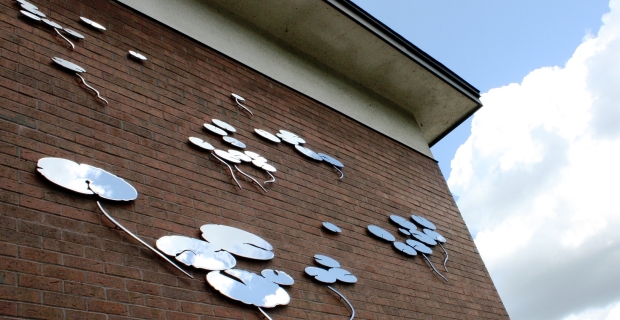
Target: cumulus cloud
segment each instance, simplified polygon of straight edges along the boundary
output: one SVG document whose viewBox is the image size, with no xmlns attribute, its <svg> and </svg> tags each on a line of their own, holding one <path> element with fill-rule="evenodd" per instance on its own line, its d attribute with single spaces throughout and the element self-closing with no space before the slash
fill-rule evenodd
<svg viewBox="0 0 620 320">
<path fill-rule="evenodd" d="M 491 90 L 481 96 L 485 106 L 473 118 L 471 136 L 458 150 L 451 164 L 452 170 L 448 182 L 453 193 L 459 196 L 458 204 L 512 319 L 610 319 L 620 313 L 620 208 L 618 204 L 620 173 L 620 0 L 610 0 L 611 11 L 603 17 L 603 24 L 598 33 L 585 38 L 564 67 L 548 67 L 534 70 L 519 83 Z"/>
</svg>

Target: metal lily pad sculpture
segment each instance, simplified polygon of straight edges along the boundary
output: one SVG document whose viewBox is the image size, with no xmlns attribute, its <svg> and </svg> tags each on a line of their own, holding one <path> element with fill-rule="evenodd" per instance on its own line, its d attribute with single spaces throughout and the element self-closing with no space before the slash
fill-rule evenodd
<svg viewBox="0 0 620 320">
<path fill-rule="evenodd" d="M 322 153 L 318 153 L 306 147 L 301 145 L 306 143 L 304 139 L 293 133 L 289 131 L 284 130 L 280 130 L 280 132 L 276 134 L 276 139 L 279 138 L 283 141 L 294 146 L 296 150 L 305 156 L 316 161 L 322 162 L 323 161 L 333 166 L 340 174 L 339 180 L 344 179 L 344 174 L 340 169 L 344 168 L 344 165 L 338 160 L 326 154 Z M 254 129 L 258 134 L 272 141 L 277 142 L 269 137 L 270 133 L 266 132 L 258 131 L 260 129 Z"/>
<path fill-rule="evenodd" d="M 246 100 L 242 97 L 234 93 L 231 93 L 231 95 L 235 100 L 238 106 L 252 115 L 253 115 L 252 111 L 247 107 L 240 102 L 240 101 L 244 101 Z"/>
<path fill-rule="evenodd" d="M 108 105 L 108 101 L 102 97 L 98 91 L 87 83 L 85 79 L 79 74 L 87 72 L 85 69 L 76 64 L 58 57 L 53 57 L 52 61 L 61 67 L 68 71 L 74 72 L 85 86 L 96 93 L 97 97 Z"/>
<path fill-rule="evenodd" d="M 330 222 L 323 222 L 322 225 L 325 229 L 333 233 L 341 233 L 341 229 L 337 226 L 334 224 Z"/>
<path fill-rule="evenodd" d="M 206 279 L 211 286 L 222 294 L 230 298 L 246 304 L 256 306 L 263 315 L 268 319 L 273 319 L 261 308 L 272 308 L 281 305 L 287 305 L 290 301 L 290 295 L 278 285 L 293 285 L 293 279 L 285 273 L 280 271 L 275 271 L 277 276 L 273 277 L 274 270 L 264 269 L 261 276 L 246 270 L 231 269 L 222 271 L 213 271 L 208 273 Z"/>
<path fill-rule="evenodd" d="M 89 19 L 84 17 L 80 17 L 81 21 L 93 28 L 100 31 L 106 31 L 107 29 L 105 27 L 98 23 Z"/>
<path fill-rule="evenodd" d="M 332 258 L 318 254 L 314 256 L 316 262 L 322 266 L 323 266 L 329 269 L 314 267 L 307 267 L 305 270 L 306 274 L 321 282 L 331 284 L 339 281 L 352 284 L 357 282 L 357 278 L 347 270 L 340 268 L 340 263 Z M 339 296 L 348 306 L 351 310 L 351 315 L 350 320 L 354 319 L 355 315 L 355 310 L 352 305 L 342 294 L 329 285 L 328 288 Z"/>
<path fill-rule="evenodd" d="M 85 164 L 79 164 L 70 160 L 59 158 L 50 158 L 41 158 L 38 162 L 38 167 L 37 171 L 54 184 L 78 193 L 88 195 L 96 195 L 103 199 L 115 201 L 131 201 L 136 199 L 138 195 L 137 191 L 129 183 L 113 174 L 102 169 Z M 124 231 L 147 248 L 168 262 L 173 266 L 191 278 L 194 278 L 190 274 L 183 270 L 162 253 L 145 242 L 126 228 L 105 211 L 100 202 L 97 201 L 98 206 L 108 220 L 109 220 L 118 228 Z"/>
<path fill-rule="evenodd" d="M 252 159 L 252 164 L 256 167 L 263 169 L 271 178 L 271 180 L 265 181 L 264 184 L 277 182 L 276 181 L 276 179 L 274 175 L 273 175 L 277 170 L 273 165 L 269 164 L 267 159 L 254 152 L 248 151 L 243 152 Z"/>
<path fill-rule="evenodd" d="M 255 128 L 254 130 L 256 134 L 272 142 L 276 143 L 280 143 L 281 141 L 281 139 L 267 131 L 262 129 L 257 129 Z"/>
<path fill-rule="evenodd" d="M 417 240 L 409 239 L 404 243 L 396 240 L 396 239 L 392 234 L 385 230 L 374 225 L 368 225 L 368 231 L 375 236 L 387 242 L 392 242 L 395 249 L 404 254 L 410 256 L 416 256 L 419 252 L 435 273 L 447 282 L 447 278 L 438 271 L 430 260 L 427 255 L 432 254 L 432 250 L 427 245 L 433 246 L 439 243 L 430 236 L 423 232 L 418 231 L 416 226 L 410 221 L 397 215 L 391 215 L 390 220 L 399 226 L 399 232 L 404 235 L 412 237 Z M 426 225 L 434 227 L 428 220 L 420 217 L 426 221 Z M 446 254 L 446 258 L 444 261 L 444 270 L 445 268 L 445 263 L 447 260 L 447 252 L 444 250 Z"/>
<path fill-rule="evenodd" d="M 70 29 L 64 28 L 59 24 L 46 18 L 46 15 L 39 11 L 37 7 L 34 5 L 25 1 L 17 1 L 23 10 L 19 10 L 24 16 L 31 20 L 36 22 L 40 22 L 44 25 L 51 28 L 56 32 L 56 36 L 58 36 L 68 43 L 71 50 L 75 50 L 75 45 L 58 30 L 60 30 L 77 39 L 84 39 L 84 36 L 77 32 Z"/>
<path fill-rule="evenodd" d="M 147 57 L 142 54 L 132 50 L 129 50 L 128 52 L 128 56 L 133 59 L 135 60 L 142 61 L 147 61 L 148 59 Z"/>
<path fill-rule="evenodd" d="M 437 243 L 441 248 L 444 253 L 445 256 L 443 264 L 445 272 L 449 272 L 446 265 L 449 258 L 449 254 L 448 253 L 442 244 L 447 242 L 446 238 L 444 237 L 433 229 L 427 228 L 423 225 L 424 229 L 423 230 L 424 233 L 432 239 L 437 242 Z M 419 216 L 416 216 L 419 221 L 423 221 L 419 219 L 422 219 L 427 222 L 426 226 L 436 227 L 431 222 Z M 416 218 L 411 217 L 417 222 Z"/>
<path fill-rule="evenodd" d="M 218 246 L 202 240 L 181 236 L 165 236 L 157 240 L 156 245 L 159 250 L 168 255 L 173 256 L 179 261 L 188 266 L 192 266 L 199 269 L 212 270 L 223 270 L 233 268 L 236 264 L 235 258 L 229 253 L 223 250 Z"/>
</svg>

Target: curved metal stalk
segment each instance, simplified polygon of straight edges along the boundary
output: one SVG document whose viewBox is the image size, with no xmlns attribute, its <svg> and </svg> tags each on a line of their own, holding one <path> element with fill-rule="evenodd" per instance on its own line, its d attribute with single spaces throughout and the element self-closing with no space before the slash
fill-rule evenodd
<svg viewBox="0 0 620 320">
<path fill-rule="evenodd" d="M 273 179 L 264 182 L 264 184 L 271 183 L 277 182 L 276 181 L 276 180 L 275 176 L 268 171 L 266 171 L 270 176 Z"/>
<path fill-rule="evenodd" d="M 330 286 L 328 286 L 328 288 L 338 295 L 349 307 L 351 310 L 351 315 L 350 320 L 353 320 L 355 316 L 355 310 L 350 302 L 339 292 L 332 287 Z"/>
<path fill-rule="evenodd" d="M 102 97 L 98 91 L 87 83 L 83 77 L 78 74 L 80 73 L 76 73 L 76 74 L 80 79 L 85 86 L 94 91 L 99 99 L 103 101 L 107 104 L 109 104 L 107 100 Z"/>
<path fill-rule="evenodd" d="M 442 244 L 438 242 L 439 245 L 442 249 L 444 251 L 445 257 L 443 264 L 444 268 L 445 271 L 448 272 L 446 265 L 447 262 L 449 257 L 448 253 L 442 245 Z"/>
<path fill-rule="evenodd" d="M 59 36 L 67 42 L 68 42 L 71 48 L 71 50 L 75 50 L 75 45 L 67 38 L 61 34 L 58 30 L 59 29 L 54 28 L 54 29 L 56 32 L 58 36 Z"/>
<path fill-rule="evenodd" d="M 240 107 L 251 114 L 252 115 L 253 115 L 252 111 L 248 108 L 240 103 L 236 97 L 235 96 L 235 100 L 239 107 Z"/>
<path fill-rule="evenodd" d="M 429 264 L 435 273 L 441 277 L 444 281 L 448 282 L 447 278 L 446 278 L 435 268 L 433 264 L 428 258 L 425 254 L 422 254 L 422 255 L 424 258 Z"/>
<path fill-rule="evenodd" d="M 221 162 L 228 167 L 231 173 L 231 175 L 234 180 L 241 190 L 242 189 L 243 189 L 239 182 L 238 181 L 231 166 L 223 160 L 216 155 L 215 153 L 211 152 L 212 157 L 213 156 Z"/>
<path fill-rule="evenodd" d="M 238 168 L 237 165 L 234 165 L 235 169 L 241 173 L 243 175 L 247 177 L 257 184 L 264 192 L 267 192 L 267 190 L 254 178 L 248 174 L 247 174 Z"/>
<path fill-rule="evenodd" d="M 269 320 L 274 320 L 260 307 L 258 307 L 259 310 L 265 318 Z"/>
<path fill-rule="evenodd" d="M 336 180 L 342 180 L 344 177 L 344 173 L 339 169 L 335 166 L 333 166 L 335 170 L 336 170 L 342 175 Z"/>
<path fill-rule="evenodd" d="M 110 220 L 117 227 L 124 231 L 132 237 L 150 250 L 155 253 L 175 267 L 186 275 L 193 279 L 194 277 L 188 273 L 178 266 L 173 262 L 165 255 L 145 242 L 141 239 L 135 235 L 118 222 L 105 211 L 99 201 L 96 201 L 100 209 L 109 221 Z"/>
</svg>

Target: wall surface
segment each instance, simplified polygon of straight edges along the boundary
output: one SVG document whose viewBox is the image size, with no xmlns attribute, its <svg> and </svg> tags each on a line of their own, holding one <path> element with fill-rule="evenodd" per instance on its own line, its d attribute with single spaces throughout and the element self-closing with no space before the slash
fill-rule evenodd
<svg viewBox="0 0 620 320">
<path fill-rule="evenodd" d="M 209 223 L 229 225 L 260 235 L 274 246 L 275 258 L 264 263 L 238 259 L 238 267 L 258 272 L 267 268 L 286 271 L 297 282 L 287 290 L 293 299 L 288 305 L 267 310 L 274 319 L 346 319 L 349 311 L 331 291 L 302 272 L 313 264 L 313 255 L 320 253 L 334 257 L 360 280 L 352 285 L 338 283 L 333 285 L 349 299 L 357 311 L 356 319 L 507 319 L 504 308 L 435 161 L 335 111 L 111 0 L 31 1 L 53 20 L 85 35 L 73 52 L 47 29 L 21 17 L 14 0 L 0 0 L 0 256 L 0 314 L 6 317 L 53 319 L 260 319 L 257 310 L 224 297 L 205 283 L 205 272 L 185 267 L 196 276 L 191 281 L 111 224 L 101 215 L 94 196 L 83 196 L 56 186 L 36 172 L 39 158 L 60 157 L 103 168 L 130 182 L 140 194 L 137 200 L 127 203 L 103 202 L 110 214 L 151 245 L 162 236 L 175 234 L 200 238 L 199 226 Z M 206 152 L 188 145 L 188 136 L 200 136 L 219 148 L 229 148 L 201 127 L 214 117 L 236 126 L 235 137 L 247 143 L 248 149 L 266 156 L 278 169 L 276 182 L 265 194 L 241 178 L 242 189 L 235 187 L 227 170 Z M 447 239 L 450 254 L 448 284 L 433 274 L 421 257 L 409 258 L 391 249 L 391 245 L 369 236 L 365 228 L 371 223 L 397 234 L 387 217 L 395 213 L 406 217 L 414 213 L 430 219 Z M 269 144 L 252 133 L 254 128 L 291 130 L 306 139 L 308 147 L 333 155 L 344 163 L 345 178 L 339 182 L 330 166 L 306 159 L 287 144 Z M 102 105 L 73 75 L 52 64 L 51 57 L 61 57 L 75 62 L 87 70 L 83 77 L 110 102 Z M 243 93 L 256 116 L 248 117 L 234 105 L 229 92 Z M 99 33 L 78 22 L 82 15 L 104 24 L 109 30 Z M 126 59 L 129 49 L 137 49 L 150 58 L 144 64 Z M 340 235 L 327 234 L 319 226 L 328 220 L 343 228 Z M 266 177 L 245 164 L 242 169 L 255 176 Z M 439 251 L 430 258 L 439 267 L 443 258 Z"/>
</svg>

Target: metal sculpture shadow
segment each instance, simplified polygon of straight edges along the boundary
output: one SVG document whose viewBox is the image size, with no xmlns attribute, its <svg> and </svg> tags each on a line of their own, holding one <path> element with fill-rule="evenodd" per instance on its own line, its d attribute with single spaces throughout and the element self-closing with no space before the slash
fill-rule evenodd
<svg viewBox="0 0 620 320">
<path fill-rule="evenodd" d="M 103 199 L 114 201 L 131 201 L 136 199 L 138 194 L 134 187 L 121 178 L 102 169 L 85 164 L 79 164 L 70 160 L 59 158 L 48 157 L 39 159 L 37 171 L 52 183 L 72 191 L 85 195 L 95 195 Z M 151 246 L 134 234 L 113 218 L 110 214 L 106 212 L 101 203 L 97 200 L 97 205 L 107 219 L 111 222 L 119 229 L 125 232 L 144 246 L 156 254 L 189 277 L 193 279 L 193 276 L 185 271 L 173 262 L 165 255 Z"/>
</svg>

